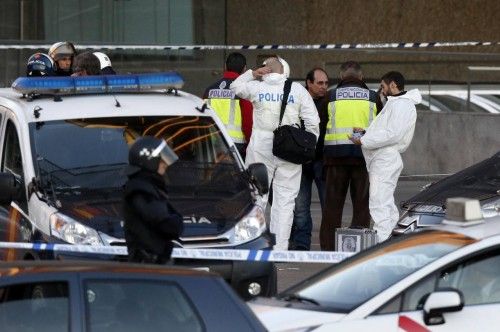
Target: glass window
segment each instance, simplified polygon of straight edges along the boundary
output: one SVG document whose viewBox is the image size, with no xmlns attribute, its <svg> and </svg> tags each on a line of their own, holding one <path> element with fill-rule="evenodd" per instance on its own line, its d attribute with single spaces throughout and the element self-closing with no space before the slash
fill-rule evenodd
<svg viewBox="0 0 500 332">
<path fill-rule="evenodd" d="M 7 124 L 5 135 L 4 150 L 2 168 L 5 171 L 9 171 L 14 174 L 21 178 L 23 177 L 23 165 L 22 158 L 19 141 L 17 133 L 16 128 L 13 123 L 9 120 Z"/>
<path fill-rule="evenodd" d="M 112 281 L 90 281 L 85 283 L 87 329 L 92 332 L 125 331 L 164 331 L 195 332 L 204 330 L 204 325 L 196 310 L 183 291 L 174 283 L 144 281 L 140 280 L 116 280 Z"/>
<path fill-rule="evenodd" d="M 427 231 L 402 237 L 363 252 L 325 271 L 289 290 L 288 294 L 296 294 L 300 296 L 316 300 L 321 305 L 337 312 L 348 312 L 422 267 L 443 256 L 461 247 L 474 242 L 475 240 L 459 234 L 437 231 Z"/>
<path fill-rule="evenodd" d="M 49 283 L 27 283 L 14 285 L 0 288 L 0 326 L 2 331 L 18 331 L 49 332 L 69 331 L 69 307 L 68 284 L 65 282 L 53 282 Z"/>
<path fill-rule="evenodd" d="M 463 293 L 465 305 L 471 305 L 493 303 L 500 303 L 500 250 L 496 252 L 484 255 L 480 257 L 475 257 L 460 265 L 443 271 L 438 282 L 438 288 L 451 287 L 459 290 Z"/>
</svg>

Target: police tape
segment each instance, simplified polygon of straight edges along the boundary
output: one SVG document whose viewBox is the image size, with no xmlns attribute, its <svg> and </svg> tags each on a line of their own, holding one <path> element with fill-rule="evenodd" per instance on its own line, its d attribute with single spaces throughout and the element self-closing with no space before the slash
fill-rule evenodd
<svg viewBox="0 0 500 332">
<path fill-rule="evenodd" d="M 292 44 L 252 45 L 138 45 L 124 44 L 120 45 L 114 44 L 105 44 L 101 45 L 91 44 L 77 44 L 77 48 L 82 49 L 100 50 L 104 49 L 113 50 L 330 50 L 353 49 L 373 49 L 428 48 L 451 47 L 480 46 L 490 46 L 499 45 L 499 42 L 463 41 L 461 42 L 413 42 L 391 43 L 346 43 L 324 44 Z M 0 45 L 0 49 L 31 49 L 35 50 L 44 49 L 49 49 L 53 44 L 13 44 L 5 43 Z"/>
<path fill-rule="evenodd" d="M 267 262 L 283 262 L 306 263 L 337 263 L 351 256 L 354 253 L 346 252 L 308 251 L 289 251 L 267 250 L 227 249 L 180 248 L 174 248 L 172 254 L 172 258 L 183 259 L 218 260 L 244 261 Z M 88 254 L 111 255 L 127 255 L 127 248 L 124 246 L 101 246 L 40 243 L 0 242 L 0 249 L 10 249 L 40 251 L 48 251 L 66 253 Z"/>
</svg>

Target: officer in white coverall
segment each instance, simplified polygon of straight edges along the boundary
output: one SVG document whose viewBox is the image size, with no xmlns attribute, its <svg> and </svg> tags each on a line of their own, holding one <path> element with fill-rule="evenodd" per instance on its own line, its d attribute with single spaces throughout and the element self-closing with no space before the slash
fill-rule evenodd
<svg viewBox="0 0 500 332">
<path fill-rule="evenodd" d="M 367 129 L 361 138 L 349 138 L 356 144 L 360 144 L 366 163 L 369 176 L 370 187 L 369 192 L 369 204 L 370 214 L 374 222 L 374 228 L 377 232 L 379 242 L 386 240 L 390 235 L 398 220 L 399 213 L 394 201 L 394 193 L 399 176 L 403 168 L 402 158 L 400 154 L 406 150 L 410 144 L 413 137 L 417 115 L 415 105 L 421 102 L 421 96 L 419 90 L 404 91 L 404 77 L 400 72 L 390 71 L 382 77 L 381 86 L 382 92 L 388 99 L 383 109 Z M 359 127 L 353 129 L 358 132 Z"/>
<path fill-rule="evenodd" d="M 281 104 L 286 76 L 283 70 L 284 59 L 276 57 L 270 57 L 263 63 L 266 65 L 255 70 L 249 70 L 234 80 L 230 87 L 240 98 L 250 100 L 253 105 L 253 122 L 252 135 L 247 150 L 246 165 L 253 163 L 260 162 L 266 165 L 270 184 L 272 180 L 273 198 L 271 212 L 270 230 L 276 237 L 275 250 L 287 250 L 293 219 L 293 213 L 295 202 L 300 186 L 302 166 L 286 161 L 274 156 L 272 152 L 274 131 L 278 127 Z M 305 88 L 300 83 L 292 83 L 287 105 L 283 116 L 282 125 L 300 124 L 300 118 L 304 121 L 305 129 L 319 136 L 319 117 L 312 98 Z M 265 210 L 267 195 L 262 197 L 259 203 Z"/>
</svg>

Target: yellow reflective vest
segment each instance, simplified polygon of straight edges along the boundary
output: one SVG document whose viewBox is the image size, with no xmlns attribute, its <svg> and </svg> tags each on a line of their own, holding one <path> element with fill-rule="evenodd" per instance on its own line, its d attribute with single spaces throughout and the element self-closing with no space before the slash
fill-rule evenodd
<svg viewBox="0 0 500 332">
<path fill-rule="evenodd" d="M 324 155 L 332 157 L 362 157 L 362 153 L 360 147 L 353 144 L 347 137 L 353 133 L 353 127 L 357 127 L 366 129 L 374 118 L 377 113 L 376 100 L 376 92 L 359 86 L 343 86 L 329 91 L 328 112 L 328 121 L 326 125 Z"/>
<path fill-rule="evenodd" d="M 245 143 L 245 138 L 242 129 L 242 124 L 240 100 L 229 88 L 232 81 L 231 79 L 222 79 L 207 89 L 205 96 L 205 101 L 216 113 L 228 131 L 229 135 L 235 143 L 240 144 Z"/>
</svg>

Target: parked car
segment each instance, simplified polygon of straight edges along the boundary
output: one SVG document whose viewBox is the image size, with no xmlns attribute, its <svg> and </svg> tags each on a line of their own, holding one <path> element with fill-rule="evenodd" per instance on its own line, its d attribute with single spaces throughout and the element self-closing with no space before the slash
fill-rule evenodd
<svg viewBox="0 0 500 332">
<path fill-rule="evenodd" d="M 24 261 L 0 264 L 0 319 L 2 331 L 29 331 L 48 332 L 69 331 L 73 332 L 84 331 L 101 332 L 154 331 L 265 331 L 264 327 L 248 307 L 217 274 L 178 268 L 112 262 L 52 261 Z"/>
<path fill-rule="evenodd" d="M 443 179 L 429 185 L 423 190 L 401 204 L 403 211 L 401 217 L 393 231 L 393 236 L 411 232 L 418 228 L 440 224 L 446 213 L 445 204 L 447 198 L 458 196 L 477 199 L 481 202 L 482 210 L 485 217 L 490 217 L 500 214 L 500 151 L 491 157 Z"/>
<path fill-rule="evenodd" d="M 446 223 L 386 241 L 357 254 L 280 293 L 277 297 L 269 299 L 256 299 L 248 303 L 269 331 L 399 331 L 497 331 L 500 323 L 500 216 L 482 219 L 479 201 L 460 198 L 449 201 Z"/>
<path fill-rule="evenodd" d="M 104 245 L 124 245 L 122 202 L 122 187 L 126 180 L 124 169 L 128 162 L 128 148 L 138 136 L 151 135 L 165 139 L 180 158 L 169 168 L 166 175 L 170 202 L 184 217 L 184 231 L 175 246 L 185 248 L 210 248 L 271 250 L 274 240 L 267 228 L 264 211 L 256 203 L 257 196 L 267 192 L 267 172 L 263 164 L 253 164 L 246 168 L 224 126 L 214 111 L 206 107 L 202 99 L 177 89 L 183 84 L 182 78 L 174 73 L 76 77 L 23 77 L 15 81 L 12 88 L 0 89 L 0 222 L 0 237 L 9 242 L 58 243 L 99 246 Z M 175 260 L 176 264 L 200 267 L 221 274 L 245 299 L 257 295 L 271 295 L 276 293 L 276 271 L 273 263 L 193 260 Z M 52 253 L 0 250 L 0 259 L 89 259 L 87 254 Z M 101 256 L 102 259 L 127 260 L 124 256 Z"/>
</svg>

